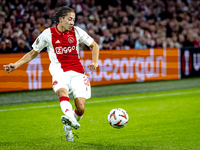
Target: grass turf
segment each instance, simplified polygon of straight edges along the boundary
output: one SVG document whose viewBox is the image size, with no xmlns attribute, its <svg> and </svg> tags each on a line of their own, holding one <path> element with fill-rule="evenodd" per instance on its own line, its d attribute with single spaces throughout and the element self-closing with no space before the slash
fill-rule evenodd
<svg viewBox="0 0 200 150">
<path fill-rule="evenodd" d="M 179 90 L 183 89 L 200 88 L 200 77 L 197 77 L 193 78 L 189 78 L 178 80 L 159 81 L 149 82 L 135 83 L 117 84 L 109 85 L 97 86 L 93 86 L 92 89 L 92 97 L 103 97 L 110 96 L 134 94 L 147 93 L 157 92 L 166 91 Z M 0 106 L 11 105 L 13 105 L 25 103 L 36 103 L 41 102 L 58 101 L 58 97 L 52 89 L 48 89 L 44 90 L 38 90 L 28 91 L 16 92 L 0 93 Z M 70 94 L 70 99 L 74 99 L 73 98 Z"/>
<path fill-rule="evenodd" d="M 0 149 L 15 149 L 19 150 L 28 149 L 46 149 L 51 150 L 56 149 L 79 150 L 116 150 L 120 149 L 125 150 L 143 150 L 147 149 L 152 150 L 186 150 L 191 149 L 195 150 L 200 149 L 200 98 L 200 88 L 195 88 L 189 89 L 162 92 L 148 93 L 129 95 L 114 96 L 97 98 L 92 98 L 87 100 L 85 112 L 84 116 L 80 122 L 81 128 L 74 131 L 79 137 L 79 139 L 75 138 L 75 143 L 66 142 L 64 138 L 64 133 L 60 119 L 62 113 L 60 109 L 59 102 L 50 102 L 27 104 L 4 106 L 0 107 L 0 135 Z M 110 110 L 118 107 L 126 110 L 129 115 L 129 122 L 124 128 L 120 129 L 112 128 L 107 121 L 107 116 Z"/>
</svg>

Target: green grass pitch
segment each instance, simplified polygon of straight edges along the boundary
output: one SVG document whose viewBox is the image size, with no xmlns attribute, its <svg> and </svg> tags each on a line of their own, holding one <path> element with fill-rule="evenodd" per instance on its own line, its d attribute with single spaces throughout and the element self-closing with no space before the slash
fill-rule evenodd
<svg viewBox="0 0 200 150">
<path fill-rule="evenodd" d="M 36 150 L 40 149 L 45 150 L 93 150 L 190 150 L 196 150 L 200 149 L 200 88 L 194 88 L 190 89 L 186 89 L 169 91 L 116 96 L 92 98 L 87 101 L 84 116 L 80 122 L 81 128 L 77 130 L 73 130 L 80 138 L 75 138 L 75 142 L 66 142 L 64 136 L 63 125 L 60 120 L 62 113 L 58 101 L 54 101 L 39 103 L 13 105 L 0 107 L 0 149 L 7 150 L 11 149 L 22 150 Z M 124 128 L 120 129 L 111 128 L 107 120 L 107 115 L 112 108 L 122 108 L 126 110 L 129 116 L 129 122 Z M 74 103 L 72 100 L 71 102 L 74 108 Z"/>
</svg>

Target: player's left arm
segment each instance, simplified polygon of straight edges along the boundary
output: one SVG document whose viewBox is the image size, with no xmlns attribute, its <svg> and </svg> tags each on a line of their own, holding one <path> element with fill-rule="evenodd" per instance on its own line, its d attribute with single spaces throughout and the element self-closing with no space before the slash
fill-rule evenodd
<svg viewBox="0 0 200 150">
<path fill-rule="evenodd" d="M 99 52 L 99 46 L 98 45 L 94 40 L 90 46 L 91 49 L 92 47 L 92 62 L 89 67 L 89 68 L 93 73 L 94 69 L 95 71 L 98 66 Z"/>
</svg>

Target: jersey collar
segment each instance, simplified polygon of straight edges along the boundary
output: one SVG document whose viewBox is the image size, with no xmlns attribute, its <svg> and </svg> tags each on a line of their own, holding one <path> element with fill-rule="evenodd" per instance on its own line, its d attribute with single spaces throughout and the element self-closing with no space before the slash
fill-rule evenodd
<svg viewBox="0 0 200 150">
<path fill-rule="evenodd" d="M 57 25 L 59 24 L 56 24 L 55 26 L 55 30 L 59 36 L 60 35 L 68 34 L 73 31 L 74 27 L 72 27 L 71 31 L 68 31 L 62 32 L 57 29 Z"/>
</svg>

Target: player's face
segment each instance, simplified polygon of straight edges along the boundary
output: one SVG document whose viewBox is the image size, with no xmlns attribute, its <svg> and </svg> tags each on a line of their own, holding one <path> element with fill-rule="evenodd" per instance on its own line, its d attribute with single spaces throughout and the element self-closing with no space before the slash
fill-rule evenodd
<svg viewBox="0 0 200 150">
<path fill-rule="evenodd" d="M 60 24 L 61 22 L 62 27 L 69 31 L 70 31 L 73 26 L 74 26 L 75 20 L 75 13 L 71 12 L 66 14 L 68 15 L 64 17 L 61 17 Z"/>
</svg>

